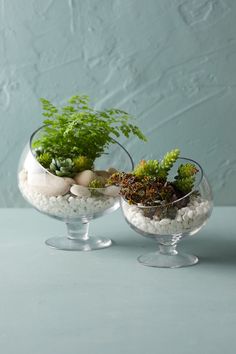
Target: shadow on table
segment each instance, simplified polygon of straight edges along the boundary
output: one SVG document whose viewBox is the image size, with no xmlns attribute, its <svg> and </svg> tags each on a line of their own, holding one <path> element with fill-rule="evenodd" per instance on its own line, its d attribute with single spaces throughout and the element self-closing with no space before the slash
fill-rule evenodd
<svg viewBox="0 0 236 354">
<path fill-rule="evenodd" d="M 224 237 L 208 233 L 203 233 L 205 234 L 197 235 L 184 239 L 178 244 L 178 250 L 181 251 L 182 250 L 187 252 L 198 256 L 201 264 L 208 264 L 227 265 L 236 266 L 236 233 L 234 240 L 234 235 L 225 235 Z M 129 252 L 127 253 L 138 254 L 144 252 L 151 252 L 157 250 L 157 244 L 155 240 L 143 237 L 140 235 L 123 234 L 113 238 L 114 243 L 113 244 L 116 249 L 120 249 L 124 253 Z"/>
<path fill-rule="evenodd" d="M 138 235 L 127 235 L 123 234 L 118 237 L 113 237 L 113 243 L 114 247 L 116 247 L 122 249 L 122 252 L 139 252 L 142 250 L 144 250 L 148 252 L 152 251 L 156 251 L 154 250 L 157 249 L 157 245 L 155 241 L 156 240 L 149 239 L 137 234 Z"/>
<path fill-rule="evenodd" d="M 184 250 L 197 255 L 199 258 L 201 263 L 209 264 L 228 265 L 236 265 L 236 233 L 235 235 L 235 239 L 229 238 L 227 234 L 225 237 L 218 238 L 218 237 L 212 234 L 208 234 L 198 238 L 197 235 L 187 242 L 187 240 L 182 242 L 180 247 Z"/>
</svg>

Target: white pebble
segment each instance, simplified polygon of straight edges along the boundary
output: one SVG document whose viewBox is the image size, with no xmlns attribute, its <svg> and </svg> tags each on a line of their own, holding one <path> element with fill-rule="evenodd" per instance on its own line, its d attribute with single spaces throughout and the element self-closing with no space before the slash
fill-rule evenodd
<svg viewBox="0 0 236 354">
<path fill-rule="evenodd" d="M 198 198 L 196 207 L 193 199 L 191 201 L 191 205 L 178 210 L 175 219 L 169 219 L 165 218 L 159 221 L 157 217 L 155 217 L 152 219 L 144 216 L 142 209 L 135 205 L 130 205 L 123 201 L 121 203 L 124 215 L 129 222 L 136 227 L 136 228 L 151 234 L 162 235 L 187 233 L 196 229 L 200 228 L 206 221 L 209 213 L 211 209 L 211 205 L 208 201 L 204 201 Z M 204 202 L 204 208 L 199 205 Z"/>
<path fill-rule="evenodd" d="M 85 187 L 81 185 L 77 185 L 75 184 L 70 188 L 70 192 L 75 195 L 81 197 L 89 197 L 91 194 L 88 188 Z"/>
<path fill-rule="evenodd" d="M 54 196 L 50 196 L 41 193 L 30 186 L 25 178 L 25 172 L 19 174 L 19 187 L 23 195 L 34 207 L 43 212 L 55 216 L 65 218 L 79 218 L 88 216 L 95 217 L 97 213 L 102 213 L 103 211 L 114 210 L 119 207 L 119 199 L 116 197 L 102 195 L 98 197 L 87 196 L 80 197 L 73 195 L 71 195 L 69 191 L 64 195 Z M 57 177 L 63 180 L 63 184 L 65 182 L 63 178 Z M 87 192 L 89 190 L 86 188 Z"/>
<path fill-rule="evenodd" d="M 161 220 L 160 220 L 159 224 L 162 226 L 166 226 L 166 225 L 170 224 L 171 220 L 166 218 L 165 218 Z"/>
</svg>

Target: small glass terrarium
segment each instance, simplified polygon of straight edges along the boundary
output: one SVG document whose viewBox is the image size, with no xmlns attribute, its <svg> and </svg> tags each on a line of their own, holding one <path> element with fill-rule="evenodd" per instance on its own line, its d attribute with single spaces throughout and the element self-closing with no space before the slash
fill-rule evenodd
<svg viewBox="0 0 236 354">
<path fill-rule="evenodd" d="M 179 149 L 168 152 L 161 162 L 156 160 L 142 161 L 136 167 L 133 173 L 128 173 L 118 174 L 111 177 L 111 182 L 121 188 L 121 206 L 125 219 L 131 228 L 143 236 L 151 238 L 157 241 L 158 245 L 157 251 L 139 256 L 137 261 L 147 266 L 173 268 L 187 266 L 196 264 L 199 260 L 196 256 L 177 251 L 177 245 L 179 241 L 187 237 L 195 234 L 205 225 L 211 214 L 213 205 L 211 188 L 201 166 L 196 162 L 191 159 L 183 158 L 179 158 Z"/>
<path fill-rule="evenodd" d="M 111 136 L 119 137 L 120 131 L 128 137 L 131 133 L 145 139 L 137 127 L 127 123 L 129 115 L 123 111 L 115 110 L 96 111 L 88 105 L 88 96 L 74 96 L 69 101 L 69 105 L 59 110 L 48 101 L 42 99 L 44 114 L 48 118 L 44 121 L 45 125 L 34 131 L 22 155 L 19 166 L 18 179 L 19 188 L 24 198 L 35 208 L 42 213 L 67 223 L 67 237 L 52 237 L 47 240 L 46 244 L 57 249 L 68 250 L 87 251 L 111 246 L 112 240 L 102 237 L 91 237 L 88 232 L 89 224 L 91 220 L 112 212 L 120 206 L 119 199 L 119 187 L 108 185 L 107 181 L 114 173 L 120 170 L 129 171 L 133 169 L 133 161 L 127 150 Z"/>
</svg>

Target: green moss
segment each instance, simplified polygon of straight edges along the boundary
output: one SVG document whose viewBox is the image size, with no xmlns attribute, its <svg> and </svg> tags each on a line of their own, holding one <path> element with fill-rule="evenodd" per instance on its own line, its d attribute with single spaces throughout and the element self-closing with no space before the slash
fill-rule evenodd
<svg viewBox="0 0 236 354">
<path fill-rule="evenodd" d="M 52 157 L 50 153 L 45 152 L 45 153 L 38 154 L 36 157 L 37 161 L 45 168 L 48 169 L 51 163 L 52 159 Z"/>
<path fill-rule="evenodd" d="M 87 157 L 85 156 L 74 157 L 73 160 L 74 168 L 76 172 L 80 172 L 85 170 L 89 170 L 92 169 L 93 165 L 93 161 Z"/>
<path fill-rule="evenodd" d="M 91 188 L 104 188 L 105 184 L 104 186 L 104 182 L 103 184 L 102 181 L 98 179 L 95 179 L 90 182 L 88 187 Z"/>
</svg>

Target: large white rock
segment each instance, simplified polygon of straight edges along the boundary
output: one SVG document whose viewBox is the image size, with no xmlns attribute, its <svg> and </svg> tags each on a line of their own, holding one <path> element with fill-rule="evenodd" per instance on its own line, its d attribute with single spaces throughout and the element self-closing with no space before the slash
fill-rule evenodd
<svg viewBox="0 0 236 354">
<path fill-rule="evenodd" d="M 40 173 L 43 169 L 41 166 L 32 154 L 30 150 L 27 154 L 27 155 L 24 162 L 23 167 L 27 172 L 36 173 Z"/>
<path fill-rule="evenodd" d="M 54 176 L 45 172 L 46 173 L 36 173 L 28 172 L 28 178 L 27 182 L 30 188 L 37 192 L 47 196 L 57 196 L 66 194 L 70 189 L 71 183 L 67 180 L 61 177 Z"/>
<path fill-rule="evenodd" d="M 71 185 L 75 184 L 75 180 L 73 178 L 67 177 L 63 177 L 63 179 Z"/>
<path fill-rule="evenodd" d="M 74 178 L 74 179 L 76 182 L 76 183 L 85 187 L 87 187 L 92 180 L 96 179 L 96 175 L 93 171 L 89 170 L 85 170 L 77 174 Z"/>
</svg>

